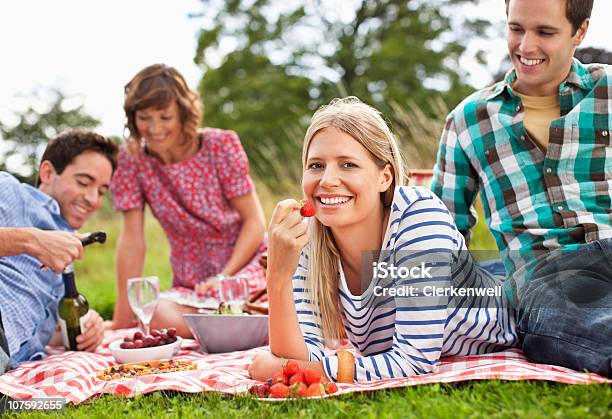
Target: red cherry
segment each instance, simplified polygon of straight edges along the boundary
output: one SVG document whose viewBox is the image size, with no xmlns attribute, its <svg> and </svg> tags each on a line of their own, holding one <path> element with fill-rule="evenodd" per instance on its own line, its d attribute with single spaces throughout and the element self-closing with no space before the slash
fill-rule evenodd
<svg viewBox="0 0 612 419">
<path fill-rule="evenodd" d="M 138 349 L 143 347 L 143 341 L 139 339 L 135 339 L 133 343 L 134 347 L 134 348 Z"/>
<path fill-rule="evenodd" d="M 133 341 L 132 337 L 127 336 L 125 337 L 124 338 L 124 342 L 133 342 Z"/>
<path fill-rule="evenodd" d="M 174 328 L 169 328 L 167 331 L 167 335 L 170 337 L 175 337 L 177 333 L 176 329 Z"/>
<path fill-rule="evenodd" d="M 134 333 L 133 339 L 136 340 L 142 340 L 144 337 L 143 333 L 139 331 L 138 331 Z"/>
</svg>

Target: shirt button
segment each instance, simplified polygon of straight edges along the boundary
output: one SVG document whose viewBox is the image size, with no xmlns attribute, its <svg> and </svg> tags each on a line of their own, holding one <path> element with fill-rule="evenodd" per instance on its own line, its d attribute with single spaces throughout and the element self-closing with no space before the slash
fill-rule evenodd
<svg viewBox="0 0 612 419">
<path fill-rule="evenodd" d="M 523 135 L 520 137 L 521 141 L 525 141 L 525 136 Z"/>
<path fill-rule="evenodd" d="M 490 153 L 489 149 L 488 151 L 487 149 L 485 152 L 486 155 L 489 155 Z"/>
<path fill-rule="evenodd" d="M 608 135 L 608 131 L 607 130 L 603 130 L 605 131 L 602 131 L 602 136 L 606 137 Z"/>
<path fill-rule="evenodd" d="M 519 104 L 516 108 L 516 112 L 519 112 L 521 110 L 521 106 Z"/>
<path fill-rule="evenodd" d="M 560 211 L 564 209 L 564 207 L 560 205 L 561 206 L 559 206 L 556 208 Z"/>
<path fill-rule="evenodd" d="M 552 169 L 551 168 L 547 168 L 546 171 L 546 173 L 552 173 Z"/>
</svg>

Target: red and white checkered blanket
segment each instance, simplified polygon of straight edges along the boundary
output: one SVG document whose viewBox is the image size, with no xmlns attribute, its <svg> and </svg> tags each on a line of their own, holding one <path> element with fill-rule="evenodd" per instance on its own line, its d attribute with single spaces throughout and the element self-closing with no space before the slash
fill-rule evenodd
<svg viewBox="0 0 612 419">
<path fill-rule="evenodd" d="M 116 363 L 108 347 L 109 343 L 132 334 L 134 330 L 107 332 L 102 346 L 96 353 L 68 352 L 55 348 L 45 360 L 26 363 L 0 377 L 0 392 L 14 399 L 29 399 L 35 397 L 64 397 L 70 403 L 77 404 L 101 394 L 129 397 L 158 390 L 171 390 L 191 393 L 214 391 L 230 394 L 245 392 L 255 382 L 248 377 L 247 370 L 253 356 L 266 348 L 261 348 L 224 354 L 203 354 L 198 351 L 198 344 L 193 340 L 184 340 L 178 358 L 197 361 L 197 370 L 136 377 L 110 381 L 99 380 L 96 376 L 97 372 Z M 470 380 L 495 379 L 502 380 L 545 380 L 571 384 L 581 384 L 612 383 L 612 381 L 594 374 L 581 373 L 565 368 L 528 362 L 520 350 L 513 349 L 507 351 L 484 355 L 443 359 L 438 372 L 425 375 L 356 384 L 340 384 L 338 394 L 342 394 L 441 382 L 446 383 Z"/>
</svg>

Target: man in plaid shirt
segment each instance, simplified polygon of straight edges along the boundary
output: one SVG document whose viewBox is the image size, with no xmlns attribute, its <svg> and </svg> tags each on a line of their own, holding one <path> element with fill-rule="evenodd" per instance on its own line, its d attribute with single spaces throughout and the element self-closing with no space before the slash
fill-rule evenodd
<svg viewBox="0 0 612 419">
<path fill-rule="evenodd" d="M 519 332 L 525 354 L 534 361 L 612 375 L 612 145 L 610 139 L 612 120 L 612 67 L 597 64 L 586 66 L 573 58 L 575 50 L 585 37 L 594 0 L 506 0 L 508 49 L 514 68 L 503 81 L 475 93 L 462 102 L 448 117 L 442 136 L 432 188 L 453 213 L 457 226 L 467 238 L 477 219 L 472 205 L 479 191 L 483 200 L 486 220 L 499 248 L 507 276 L 505 292 L 517 310 Z"/>
</svg>

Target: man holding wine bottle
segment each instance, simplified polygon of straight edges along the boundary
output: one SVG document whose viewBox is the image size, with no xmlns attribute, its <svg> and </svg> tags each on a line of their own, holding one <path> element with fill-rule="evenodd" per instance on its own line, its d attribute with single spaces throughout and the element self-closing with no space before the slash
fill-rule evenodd
<svg viewBox="0 0 612 419">
<path fill-rule="evenodd" d="M 44 152 L 39 169 L 37 188 L 19 182 L 8 173 L 0 172 L 0 218 L 1 234 L 22 234 L 26 231 L 40 234 L 40 230 L 48 231 L 67 232 L 54 236 L 57 245 L 63 239 L 66 243 L 68 261 L 57 261 L 49 255 L 57 251 L 47 240 L 47 253 L 24 249 L 3 252 L 14 255 L 0 257 L 0 319 L 7 342 L 5 350 L 0 345 L 0 373 L 2 369 L 3 355 L 10 354 L 9 366 L 14 366 L 25 361 L 39 359 L 45 356 L 45 345 L 61 345 L 61 335 L 58 329 L 58 304 L 65 295 L 64 279 L 55 272 L 60 271 L 74 259 L 82 256 L 82 244 L 74 243 L 70 236 L 100 207 L 116 165 L 117 146 L 110 140 L 102 136 L 83 130 L 69 130 L 52 139 Z M 86 319 L 81 321 L 84 331 L 76 340 L 78 350 L 93 351 L 101 343 L 104 331 L 102 318 L 94 310 L 89 310 Z M 24 242 L 13 236 L 15 247 L 23 246 Z M 52 268 L 41 270 L 41 263 Z"/>
</svg>

